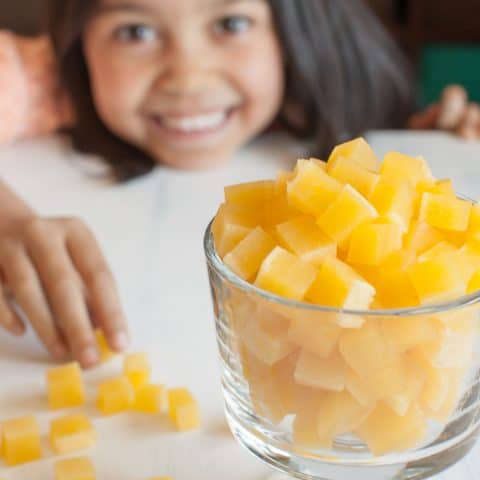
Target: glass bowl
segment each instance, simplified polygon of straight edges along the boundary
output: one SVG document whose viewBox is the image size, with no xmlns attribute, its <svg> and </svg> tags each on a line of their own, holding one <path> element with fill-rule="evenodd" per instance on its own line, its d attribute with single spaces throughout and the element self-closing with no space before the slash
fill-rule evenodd
<svg viewBox="0 0 480 480">
<path fill-rule="evenodd" d="M 235 275 L 216 253 L 210 225 L 207 229 L 204 242 L 214 309 L 226 414 L 231 430 L 241 445 L 272 467 L 293 477 L 303 479 L 344 480 L 348 478 L 378 480 L 427 478 L 445 469 L 464 457 L 474 444 L 479 433 L 480 421 L 479 346 L 480 292 L 441 305 L 391 310 L 351 311 L 292 301 L 259 289 Z"/>
</svg>

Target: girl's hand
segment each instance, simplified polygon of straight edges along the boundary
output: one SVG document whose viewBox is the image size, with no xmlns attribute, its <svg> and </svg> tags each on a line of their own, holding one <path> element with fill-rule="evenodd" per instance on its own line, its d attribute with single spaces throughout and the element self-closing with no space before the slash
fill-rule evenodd
<svg viewBox="0 0 480 480">
<path fill-rule="evenodd" d="M 0 269 L 1 273 L 0 292 L 0 324 L 10 332 L 19 335 L 25 331 L 25 324 L 10 302 L 12 297 L 52 356 L 60 361 L 69 354 L 87 368 L 96 364 L 99 360 L 93 325 L 98 325 L 104 332 L 111 347 L 118 351 L 125 349 L 128 341 L 126 324 L 113 278 L 108 266 L 93 235 L 83 222 L 76 219 L 48 219 L 29 214 L 0 225 Z"/>
<path fill-rule="evenodd" d="M 408 127 L 412 129 L 440 129 L 452 132 L 462 138 L 469 140 L 475 140 L 480 138 L 480 106 L 475 103 L 469 103 L 466 91 L 463 87 L 456 85 L 452 85 L 444 89 L 440 102 L 431 105 L 425 110 L 413 116 L 409 122 Z"/>
</svg>

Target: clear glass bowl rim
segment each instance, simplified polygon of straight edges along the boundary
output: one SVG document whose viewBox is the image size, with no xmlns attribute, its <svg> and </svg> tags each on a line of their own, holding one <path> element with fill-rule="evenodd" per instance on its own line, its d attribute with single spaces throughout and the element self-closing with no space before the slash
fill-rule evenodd
<svg viewBox="0 0 480 480">
<path fill-rule="evenodd" d="M 392 309 L 358 310 L 336 308 L 292 300 L 282 297 L 261 289 L 237 276 L 222 260 L 217 253 L 215 248 L 213 236 L 211 229 L 214 218 L 208 225 L 204 235 L 204 249 L 208 265 L 222 278 L 247 294 L 251 294 L 262 298 L 270 302 L 294 309 L 300 309 L 317 312 L 321 312 L 333 314 L 342 314 L 355 316 L 382 317 L 391 317 L 420 316 L 433 315 L 468 307 L 480 303 L 480 290 L 457 298 L 448 302 L 436 304 L 404 308 Z"/>
</svg>

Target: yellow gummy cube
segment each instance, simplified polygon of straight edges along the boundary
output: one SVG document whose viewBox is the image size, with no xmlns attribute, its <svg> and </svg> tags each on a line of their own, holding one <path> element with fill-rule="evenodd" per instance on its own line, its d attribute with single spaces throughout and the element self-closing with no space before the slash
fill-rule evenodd
<svg viewBox="0 0 480 480">
<path fill-rule="evenodd" d="M 83 457 L 78 458 L 70 458 L 59 460 L 54 464 L 55 476 L 55 480 L 95 480 L 95 471 L 90 459 Z"/>
<path fill-rule="evenodd" d="M 446 301 L 465 295 L 467 286 L 459 264 L 453 256 L 444 255 L 439 257 L 417 262 L 409 268 L 408 273 L 410 279 L 422 304 L 440 303 Z"/>
<path fill-rule="evenodd" d="M 112 415 L 129 410 L 133 404 L 134 400 L 134 389 L 130 381 L 124 377 L 119 377 L 105 382 L 100 385 L 97 401 L 97 407 L 103 415 Z"/>
<path fill-rule="evenodd" d="M 110 359 L 116 355 L 116 352 L 112 351 L 107 342 L 102 330 L 98 328 L 95 330 L 95 334 L 97 345 L 98 350 L 100 355 L 101 362 L 106 362 Z"/>
<path fill-rule="evenodd" d="M 475 203 L 472 207 L 470 214 L 468 230 L 468 233 L 471 234 L 476 232 L 480 232 L 480 203 Z"/>
<path fill-rule="evenodd" d="M 180 431 L 185 431 L 195 429 L 200 426 L 200 415 L 198 405 L 195 399 L 189 391 L 183 388 L 176 388 L 168 391 L 169 415 L 176 427 Z"/>
<path fill-rule="evenodd" d="M 316 277 L 317 270 L 312 266 L 302 261 L 292 254 L 280 247 L 275 247 L 271 253 L 266 257 L 261 266 L 255 282 L 258 287 L 278 295 L 295 300 L 301 300 Z"/>
<path fill-rule="evenodd" d="M 377 172 L 380 167 L 380 163 L 374 152 L 368 143 L 361 137 L 360 137 L 338 145 L 334 148 L 328 160 L 328 165 L 335 163 L 336 159 L 339 157 L 344 157 L 357 163 L 366 169 Z"/>
<path fill-rule="evenodd" d="M 155 415 L 167 411 L 168 407 L 168 398 L 166 389 L 161 385 L 148 384 L 136 390 L 133 408 L 135 410 L 143 413 Z"/>
<path fill-rule="evenodd" d="M 277 224 L 285 222 L 302 214 L 301 212 L 289 204 L 286 193 L 283 194 L 275 195 L 265 203 L 262 214 L 263 216 L 262 225 L 269 234 Z"/>
<path fill-rule="evenodd" d="M 261 208 L 270 197 L 274 194 L 275 186 L 275 182 L 270 180 L 262 181 L 251 182 L 229 186 L 224 188 L 225 199 L 228 204 L 233 204 L 251 208 Z"/>
<path fill-rule="evenodd" d="M 214 237 L 216 250 L 221 258 L 228 252 L 232 250 L 238 242 L 244 238 L 248 233 L 260 223 L 262 218 L 260 212 L 253 210 L 251 211 L 238 205 L 230 204 L 222 204 L 219 208 L 212 225 L 212 232 Z"/>
<path fill-rule="evenodd" d="M 313 283 L 307 293 L 306 298 L 313 303 L 321 305 L 336 307 L 342 307 L 348 309 L 367 309 L 370 305 L 375 294 L 375 289 L 348 265 L 340 260 L 332 257 L 326 258 Z"/>
<path fill-rule="evenodd" d="M 147 353 L 138 353 L 134 354 L 125 355 L 123 367 L 123 374 L 130 382 L 135 389 L 147 384 L 150 378 L 151 368 Z"/>
<path fill-rule="evenodd" d="M 48 399 L 50 408 L 57 409 L 81 406 L 85 404 L 85 390 L 80 367 L 78 363 L 71 363 L 66 365 L 54 368 L 47 371 L 47 377 Z"/>
<path fill-rule="evenodd" d="M 69 415 L 52 421 L 50 427 L 50 443 L 55 453 L 60 454 L 64 454 L 80 450 L 86 449 L 94 445 L 96 441 L 96 434 L 92 424 L 85 415 L 78 414 L 76 415 Z"/>
<path fill-rule="evenodd" d="M 380 216 L 389 220 L 394 223 L 398 224 L 401 228 L 403 232 L 407 232 L 414 212 L 416 193 L 414 189 L 408 181 L 404 179 L 403 180 L 396 177 L 386 177 L 381 176 L 372 194 L 370 200 Z"/>
<path fill-rule="evenodd" d="M 279 170 L 277 173 L 274 189 L 274 195 L 286 195 L 287 189 L 287 183 L 295 177 L 295 173 L 290 171 Z"/>
<path fill-rule="evenodd" d="M 402 232 L 399 226 L 393 223 L 365 223 L 356 228 L 353 232 L 350 241 L 347 259 L 349 263 L 377 266 L 382 262 L 392 253 L 402 247 Z"/>
<path fill-rule="evenodd" d="M 341 392 L 345 387 L 346 365 L 341 355 L 336 350 L 327 358 L 323 358 L 313 354 L 303 349 L 299 356 L 294 375 L 295 382 L 301 385 L 314 388 L 318 388 Z"/>
<path fill-rule="evenodd" d="M 472 205 L 470 202 L 455 198 L 447 194 L 433 194 L 428 192 L 423 194 L 420 207 L 419 219 L 424 221 L 430 225 L 444 230 L 453 231 L 464 232 L 468 227 Z"/>
<path fill-rule="evenodd" d="M 338 243 L 344 242 L 355 228 L 359 225 L 364 222 L 378 217 L 377 211 L 365 198 L 352 187 L 346 184 L 338 196 L 329 206 L 323 214 L 318 218 L 317 223 L 324 232 Z"/>
<path fill-rule="evenodd" d="M 419 408 L 415 405 L 411 406 L 405 415 L 401 416 L 396 414 L 392 409 L 382 402 L 378 402 L 377 406 L 360 427 L 355 432 L 367 443 L 370 450 L 374 455 L 378 456 L 395 451 L 399 452 L 407 450 L 416 446 L 425 438 L 427 431 L 426 422 Z"/>
<path fill-rule="evenodd" d="M 2 423 L 1 429 L 2 433 L 2 440 L 1 444 L 3 457 L 7 465 L 12 466 L 37 460 L 42 457 L 42 452 L 39 426 L 37 420 L 32 416 L 9 420 Z"/>
<path fill-rule="evenodd" d="M 437 194 L 447 194 L 451 196 L 456 196 L 451 179 L 439 179 L 441 180 L 436 180 L 433 184 L 431 183 L 424 184 L 420 183 L 416 188 L 422 193 L 427 192 Z"/>
<path fill-rule="evenodd" d="M 405 249 L 414 254 L 418 255 L 429 249 L 444 239 L 444 236 L 436 229 L 423 221 L 416 220 L 412 224 L 410 230 L 406 233 L 404 241 Z"/>
<path fill-rule="evenodd" d="M 390 152 L 385 155 L 380 171 L 383 178 L 387 178 L 404 179 L 408 180 L 415 189 L 419 183 L 426 184 L 433 184 L 435 180 L 430 170 L 426 161 L 421 157 L 413 157 L 394 152 Z"/>
<path fill-rule="evenodd" d="M 358 163 L 353 159 L 341 156 L 337 156 L 334 160 L 328 163 L 327 168 L 327 172 L 334 178 L 345 184 L 348 183 L 364 196 L 369 198 L 379 180 L 379 174 L 367 169 Z"/>
<path fill-rule="evenodd" d="M 264 259 L 273 249 L 276 245 L 275 240 L 260 227 L 256 227 L 229 252 L 225 255 L 224 260 L 225 264 L 229 266 L 233 272 L 245 280 L 252 280 L 257 273 Z"/>
<path fill-rule="evenodd" d="M 480 270 L 479 270 L 474 273 L 469 282 L 468 285 L 467 289 L 467 293 L 472 293 L 476 292 L 480 290 Z"/>
<path fill-rule="evenodd" d="M 322 214 L 330 203 L 335 199 L 342 189 L 343 185 L 335 179 L 331 177 L 319 166 L 313 162 L 305 162 L 297 165 L 295 176 L 287 185 L 287 194 L 289 202 L 296 208 L 302 212 L 307 214 L 311 214 L 316 217 Z"/>
<path fill-rule="evenodd" d="M 309 216 L 301 216 L 276 226 L 276 230 L 279 240 L 302 260 L 316 266 L 320 266 L 323 262 L 326 256 L 336 256 L 336 246 L 335 242 L 326 236 L 316 224 L 315 219 Z"/>
<path fill-rule="evenodd" d="M 288 332 L 288 336 L 290 340 L 304 349 L 314 354 L 324 358 L 330 356 L 337 344 L 341 331 L 341 327 L 335 323 L 330 321 L 323 313 L 312 314 L 313 315 L 304 317 L 298 316 L 292 319 Z"/>
</svg>

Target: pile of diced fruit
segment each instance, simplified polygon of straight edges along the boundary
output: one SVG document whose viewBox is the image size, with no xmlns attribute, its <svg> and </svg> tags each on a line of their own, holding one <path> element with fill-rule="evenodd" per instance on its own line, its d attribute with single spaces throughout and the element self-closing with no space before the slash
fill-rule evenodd
<svg viewBox="0 0 480 480">
<path fill-rule="evenodd" d="M 299 159 L 293 172 L 281 171 L 275 179 L 225 187 L 225 202 L 221 205 L 212 226 L 216 252 L 236 275 L 262 289 L 288 299 L 330 307 L 324 311 L 296 308 L 232 287 L 225 310 L 236 339 L 253 406 L 258 414 L 276 423 L 293 414 L 293 440 L 298 448 L 330 448 L 338 434 L 354 434 L 366 442 L 374 455 L 413 448 L 427 439 L 431 421 L 446 422 L 458 404 L 464 380 L 471 368 L 479 320 L 476 305 L 421 315 L 412 310 L 401 315 L 376 314 L 372 311 L 442 304 L 480 290 L 480 205 L 457 197 L 450 179 L 435 180 L 425 159 L 391 152 L 380 162 L 368 144 L 361 138 L 336 146 L 327 161 Z M 344 310 L 364 311 L 361 315 Z"/>
<path fill-rule="evenodd" d="M 123 374 L 99 385 L 96 401 L 97 408 L 102 415 L 112 415 L 130 411 L 135 411 L 150 415 L 161 415 L 167 413 L 178 431 L 185 431 L 197 428 L 200 422 L 198 404 L 190 392 L 184 388 L 167 389 L 162 385 L 150 383 L 151 368 L 148 357 L 145 353 L 127 354 L 123 360 Z M 7 465 L 13 466 L 41 459 L 43 455 L 40 428 L 34 415 L 1 422 L 1 448 L 3 459 Z M 62 416 L 53 420 L 50 425 L 49 438 L 52 451 L 59 455 L 69 454 L 90 448 L 96 444 L 96 434 L 93 424 L 85 414 L 77 413 Z M 84 381 L 80 367 L 76 362 L 48 370 L 46 377 L 48 406 L 53 410 L 84 406 L 87 400 Z M 95 474 L 93 465 L 88 457 L 60 459 L 55 464 L 55 480 L 95 480 Z M 98 347 L 104 363 L 115 354 L 109 349 L 102 332 L 97 329 L 96 334 Z M 149 480 L 171 480 L 171 477 L 156 477 Z"/>
</svg>

